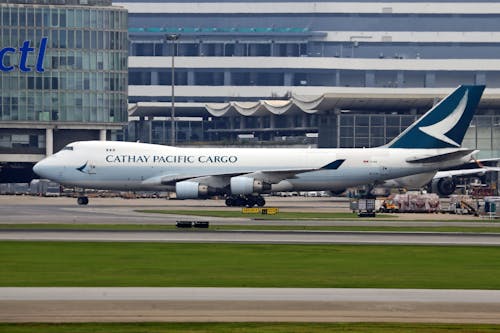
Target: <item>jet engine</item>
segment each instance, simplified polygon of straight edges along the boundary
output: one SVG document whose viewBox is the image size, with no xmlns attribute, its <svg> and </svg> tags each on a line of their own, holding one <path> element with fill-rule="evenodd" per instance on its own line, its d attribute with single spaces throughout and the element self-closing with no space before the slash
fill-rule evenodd
<svg viewBox="0 0 500 333">
<path fill-rule="evenodd" d="M 453 178 L 451 177 L 446 177 L 448 178 L 444 178 L 433 180 L 431 183 L 431 189 L 432 193 L 435 193 L 441 196 L 448 196 L 452 194 L 455 190 L 456 188 L 456 184 Z"/>
<path fill-rule="evenodd" d="M 217 190 L 214 188 L 207 185 L 196 182 L 183 181 L 181 182 L 177 182 L 175 186 L 175 191 L 178 199 L 189 199 L 204 198 L 208 196 L 217 194 Z"/>
<path fill-rule="evenodd" d="M 232 195 L 244 195 L 256 193 L 262 193 L 271 190 L 271 184 L 264 182 L 264 181 L 248 177 L 239 176 L 237 177 L 232 177 L 230 180 L 230 187 Z"/>
</svg>

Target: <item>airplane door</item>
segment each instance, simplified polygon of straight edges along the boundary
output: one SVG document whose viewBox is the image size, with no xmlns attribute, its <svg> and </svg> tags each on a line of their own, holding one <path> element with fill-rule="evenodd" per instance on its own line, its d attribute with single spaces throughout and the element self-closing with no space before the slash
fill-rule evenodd
<svg viewBox="0 0 500 333">
<path fill-rule="evenodd" d="M 91 175 L 96 174 L 96 167 L 95 163 L 91 162 L 89 162 L 89 172 L 87 172 Z"/>
</svg>

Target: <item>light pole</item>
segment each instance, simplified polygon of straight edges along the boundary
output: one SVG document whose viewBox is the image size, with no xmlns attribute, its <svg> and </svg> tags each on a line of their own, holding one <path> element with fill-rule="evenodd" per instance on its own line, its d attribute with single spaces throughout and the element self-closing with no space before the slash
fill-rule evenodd
<svg viewBox="0 0 500 333">
<path fill-rule="evenodd" d="M 176 133 L 175 110 L 175 90 L 174 92 L 175 86 L 175 43 L 179 38 L 179 34 L 166 34 L 166 40 L 171 41 L 171 53 L 172 57 L 171 66 L 171 145 L 175 147 L 176 141 Z"/>
</svg>

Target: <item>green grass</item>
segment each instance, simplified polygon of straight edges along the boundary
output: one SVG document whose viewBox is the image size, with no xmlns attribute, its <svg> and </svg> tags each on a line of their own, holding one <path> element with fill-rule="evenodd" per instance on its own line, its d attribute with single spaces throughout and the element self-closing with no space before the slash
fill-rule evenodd
<svg viewBox="0 0 500 333">
<path fill-rule="evenodd" d="M 44 324 L 30 324 L 0 324 L 0 332 L 19 333 L 107 333 L 119 332 L 124 333 L 174 333 L 178 332 L 205 333 L 209 332 L 226 333 L 299 333 L 306 332 L 310 333 L 329 332 L 372 333 L 393 333 L 397 332 L 416 333 L 445 333 L 449 332 L 458 333 L 481 333 L 500 332 L 500 325 L 454 324 L 373 323 L 101 323 Z"/>
<path fill-rule="evenodd" d="M 209 244 L 76 242 L 37 242 L 5 241 L 0 243 L 0 286 L 155 286 L 202 287 L 299 287 L 394 288 L 469 289 L 500 289 L 500 247 L 428 246 L 302 245 Z"/>
<path fill-rule="evenodd" d="M 153 224 L 46 224 L 42 223 L 22 224 L 0 224 L 0 230 L 70 230 L 125 231 L 171 231 L 176 230 L 185 232 L 188 231 L 211 231 L 230 230 L 277 231 L 355 231 L 388 232 L 443 232 L 466 233 L 500 233 L 500 224 L 495 224 L 491 226 L 426 226 L 424 221 L 421 226 L 379 226 L 375 225 L 357 226 L 307 226 L 301 225 L 299 221 L 296 225 L 252 225 L 248 224 L 230 225 L 218 225 L 212 222 L 209 229 L 179 229 L 175 227 L 174 223 L 161 225 Z"/>
<path fill-rule="evenodd" d="M 145 213 L 168 214 L 178 215 L 199 216 L 221 217 L 226 218 L 241 218 L 264 219 L 268 220 L 285 219 L 325 219 L 329 220 L 342 219 L 353 219 L 360 220 L 357 214 L 349 212 L 280 212 L 275 215 L 249 214 L 245 214 L 238 210 L 199 210 L 195 211 L 191 210 L 135 210 L 138 212 Z M 393 219 L 398 218 L 394 215 L 386 214 L 377 214 L 376 219 Z"/>
</svg>

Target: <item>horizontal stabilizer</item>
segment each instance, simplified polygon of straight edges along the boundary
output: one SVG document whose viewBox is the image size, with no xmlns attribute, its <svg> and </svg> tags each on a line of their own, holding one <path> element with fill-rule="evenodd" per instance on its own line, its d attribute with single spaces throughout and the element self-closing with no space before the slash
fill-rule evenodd
<svg viewBox="0 0 500 333">
<path fill-rule="evenodd" d="M 452 152 L 441 154 L 429 156 L 419 156 L 410 158 L 405 161 L 411 163 L 438 163 L 447 161 L 454 160 L 464 157 L 478 151 L 473 149 L 463 149 L 465 150 L 460 150 Z"/>
<path fill-rule="evenodd" d="M 437 179 L 453 177 L 462 177 L 481 176 L 489 172 L 500 172 L 500 168 L 496 167 L 483 167 L 485 168 L 465 169 L 453 170 L 441 171 L 437 172 L 433 179 Z"/>
</svg>

